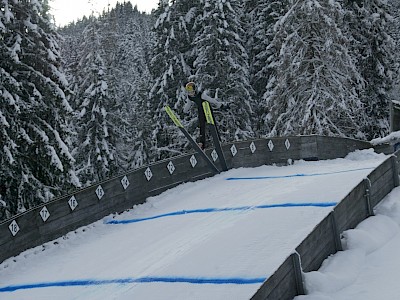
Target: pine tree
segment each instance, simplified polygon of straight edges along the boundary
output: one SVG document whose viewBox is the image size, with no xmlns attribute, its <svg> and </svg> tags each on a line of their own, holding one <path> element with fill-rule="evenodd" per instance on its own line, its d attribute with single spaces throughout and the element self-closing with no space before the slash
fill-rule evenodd
<svg viewBox="0 0 400 300">
<path fill-rule="evenodd" d="M 126 3 L 117 5 L 115 12 L 115 16 L 118 26 L 118 36 L 114 70 L 116 82 L 116 98 L 119 103 L 122 119 L 121 125 L 117 129 L 119 137 L 117 147 L 120 159 L 120 164 L 125 169 L 135 168 L 149 162 L 148 153 L 150 149 L 151 140 L 150 142 L 151 131 L 149 119 L 151 119 L 151 115 L 147 108 L 148 102 L 148 93 L 152 80 L 149 69 L 149 57 L 154 37 L 150 34 L 152 21 L 147 16 L 142 14 L 128 2 Z"/>
<path fill-rule="evenodd" d="M 153 142 L 151 157 L 159 158 L 166 157 L 182 151 L 186 142 L 177 136 L 175 127 L 170 122 L 162 108 L 167 104 L 175 108 L 180 114 L 186 100 L 186 94 L 184 88 L 185 84 L 192 73 L 190 52 L 192 48 L 193 32 L 192 34 L 193 23 L 198 12 L 198 0 L 194 0 L 189 3 L 185 1 L 176 1 L 169 5 L 169 0 L 161 0 L 156 14 L 158 15 L 154 29 L 154 33 L 157 41 L 154 48 L 150 69 L 155 82 L 150 92 L 151 101 L 149 109 L 154 113 L 153 121 L 154 125 L 152 138 Z"/>
<path fill-rule="evenodd" d="M 16 197 L 18 184 L 18 171 L 16 166 L 19 155 L 18 147 L 15 140 L 14 140 L 18 133 L 18 128 L 15 121 L 19 121 L 17 117 L 20 112 L 20 95 L 22 95 L 22 91 L 18 82 L 11 73 L 19 61 L 17 53 L 19 49 L 19 42 L 16 37 L 10 34 L 9 28 L 13 21 L 14 17 L 7 2 L 0 3 L 0 56 L 2 59 L 0 61 L 0 151 L 0 161 L 2 166 L 0 172 L 0 200 L 2 200 L 0 206 L 4 212 L 0 219 L 10 216 L 16 212 L 19 205 Z M 10 178 L 13 182 L 7 186 L 5 185 Z M 15 192 L 14 196 L 11 192 Z"/>
<path fill-rule="evenodd" d="M 392 19 L 390 15 L 390 7 L 386 1 L 376 0 L 366 0 L 364 1 L 351 3 L 350 7 L 353 13 L 350 22 L 351 33 L 355 41 L 352 45 L 356 45 L 353 50 L 358 63 L 358 68 L 366 83 L 365 87 L 360 93 L 361 98 L 365 108 L 367 116 L 366 123 L 363 130 L 366 134 L 366 138 L 370 139 L 383 136 L 389 133 L 390 93 L 393 88 L 393 82 L 396 76 L 396 67 L 394 55 L 395 51 L 395 45 L 393 39 L 390 34 L 390 30 Z"/>
<path fill-rule="evenodd" d="M 107 111 L 107 122 L 113 129 L 113 144 L 115 148 L 114 158 L 119 172 L 142 165 L 149 162 L 149 155 L 152 129 L 150 120 L 153 114 L 149 109 L 148 92 L 153 81 L 149 72 L 149 64 L 154 38 L 150 32 L 154 22 L 153 17 L 138 11 L 130 2 L 117 3 L 115 7 L 103 12 L 99 18 L 89 17 L 60 29 L 64 38 L 63 49 L 71 89 L 74 93 L 71 102 L 76 111 L 81 111 L 82 97 L 82 83 L 87 81 L 87 71 L 82 69 L 88 61 L 85 55 L 93 50 L 89 46 L 83 33 L 95 22 L 98 53 L 102 61 L 106 74 L 103 79 L 107 82 L 107 98 L 112 99 L 104 105 Z M 76 144 L 81 142 L 78 137 Z M 82 62 L 81 57 L 85 57 Z M 86 170 L 90 174 L 90 169 Z"/>
<path fill-rule="evenodd" d="M 390 29 L 390 35 L 393 37 L 395 45 L 395 49 L 400 49 L 400 2 L 395 0 L 390 1 L 393 20 L 392 25 Z M 393 101 L 400 102 L 400 76 L 399 72 L 400 62 L 400 52 L 396 50 L 394 54 L 395 64 L 394 63 L 396 72 L 393 77 L 393 89 L 391 93 L 391 100 Z"/>
<path fill-rule="evenodd" d="M 79 187 L 79 182 L 76 177 L 73 168 L 74 160 L 69 151 L 66 141 L 70 133 L 66 121 L 67 116 L 72 110 L 66 98 L 67 84 L 65 77 L 60 67 L 61 59 L 57 42 L 58 37 L 49 21 L 47 1 L 11 1 L 3 0 L 0 4 L 0 49 L 1 55 L 0 66 L 0 140 L 1 153 L 0 158 L 2 169 L 0 173 L 0 185 L 5 192 L 3 198 L 11 215 L 46 201 L 75 185 Z"/>
<path fill-rule="evenodd" d="M 395 0 L 391 0 L 389 1 L 391 9 L 391 14 L 393 18 L 392 26 L 390 29 L 390 33 L 393 37 L 395 41 L 396 45 L 398 45 L 400 40 L 400 2 Z"/>
<path fill-rule="evenodd" d="M 252 10 L 248 12 L 248 45 L 251 61 L 251 65 L 252 85 L 257 94 L 261 95 L 265 92 L 265 88 L 270 74 L 267 67 L 268 63 L 268 58 L 272 55 L 269 46 L 275 34 L 275 25 L 280 18 L 286 14 L 289 5 L 287 1 L 258 0 L 257 5 Z"/>
<path fill-rule="evenodd" d="M 271 57 L 270 66 L 275 72 L 270 79 L 268 89 L 264 96 L 267 106 L 268 114 L 265 120 L 272 129 L 270 135 L 275 136 L 310 134 L 315 134 L 366 138 L 361 126 L 365 121 L 362 104 L 355 89 L 362 85 L 362 79 L 349 52 L 349 41 L 342 31 L 343 25 L 343 10 L 338 1 L 318 0 L 301 0 L 294 3 L 285 16 L 281 18 L 277 26 L 276 34 L 270 46 L 277 50 L 278 57 Z"/>
<path fill-rule="evenodd" d="M 247 42 L 247 47 L 250 58 L 250 81 L 255 93 L 256 104 L 255 113 L 255 127 L 258 133 L 269 132 L 269 128 L 266 128 L 264 121 L 267 114 L 265 103 L 262 100 L 262 96 L 267 90 L 267 85 L 271 76 L 273 75 L 273 68 L 271 69 L 270 60 L 278 55 L 273 47 L 269 47 L 275 35 L 275 26 L 278 20 L 286 14 L 289 6 L 288 1 L 281 1 L 259 0 L 257 1 L 250 1 L 247 3 L 252 3 L 247 10 Z"/>
<path fill-rule="evenodd" d="M 78 115 L 76 120 L 78 136 L 76 141 L 77 147 L 74 154 L 77 160 L 78 174 L 84 184 L 88 184 L 106 179 L 118 173 L 117 155 L 115 147 L 115 121 L 111 112 L 116 112 L 116 104 L 115 100 L 109 91 L 109 76 L 107 65 L 104 59 L 106 55 L 99 32 L 101 32 L 100 24 L 93 18 L 92 22 L 87 26 L 83 33 L 85 42 L 80 55 L 81 59 L 78 66 L 81 71 L 79 75 L 81 82 L 77 96 L 80 101 Z"/>
<path fill-rule="evenodd" d="M 195 75 L 191 76 L 201 90 L 207 90 L 230 105 L 230 110 L 221 117 L 217 117 L 220 121 L 220 129 L 223 139 L 232 140 L 240 140 L 253 136 L 252 119 L 253 105 L 252 101 L 254 94 L 249 81 L 249 72 L 248 57 L 244 40 L 245 35 L 241 20 L 243 16 L 243 6 L 241 1 L 235 0 L 201 0 L 203 13 L 196 19 L 196 36 L 194 42 L 194 54 L 196 58 L 194 62 Z"/>
</svg>

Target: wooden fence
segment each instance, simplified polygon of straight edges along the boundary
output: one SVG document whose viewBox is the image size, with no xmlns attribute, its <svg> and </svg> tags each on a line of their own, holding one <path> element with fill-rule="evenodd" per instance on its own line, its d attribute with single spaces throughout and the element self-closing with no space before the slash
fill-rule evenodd
<svg viewBox="0 0 400 300">
<path fill-rule="evenodd" d="M 195 153 L 190 153 L 143 167 L 68 195 L 59 198 L 18 215 L 9 220 L 0 223 L 0 262 L 25 250 L 55 239 L 69 232 L 98 220 L 112 213 L 123 211 L 145 202 L 146 198 L 156 195 L 183 182 L 194 181 L 208 177 L 213 176 L 206 163 Z M 285 164 L 290 160 L 303 159 L 307 160 L 328 159 L 343 157 L 351 151 L 372 147 L 368 142 L 342 138 L 315 136 L 297 136 L 266 139 L 260 139 L 223 145 L 223 149 L 229 169 L 240 167 L 254 167 L 271 163 Z M 375 181 L 383 182 L 389 177 L 394 177 L 388 170 L 384 180 L 379 179 L 380 174 L 371 177 L 370 201 L 374 204 L 383 193 L 379 187 L 375 187 Z M 318 266 L 321 259 L 308 266 L 306 256 L 302 257 L 303 265 L 308 269 Z M 304 245 L 299 247 L 298 252 L 304 255 L 310 242 L 306 241 Z M 288 258 L 288 265 L 297 260 Z M 207 151 L 207 155 L 211 156 L 211 151 Z M 387 190 L 393 185 L 386 185 Z M 218 158 L 215 163 L 219 166 Z M 311 236 L 315 240 L 317 237 Z"/>
<path fill-rule="evenodd" d="M 287 300 L 292 299 L 296 296 L 305 294 L 302 276 L 302 272 L 308 272 L 318 270 L 324 260 L 330 255 L 342 250 L 340 238 L 340 234 L 344 231 L 354 228 L 362 221 L 373 214 L 373 208 L 395 187 L 399 185 L 399 170 L 398 166 L 400 158 L 400 150 L 387 159 L 354 188 L 334 209 L 327 217 L 323 219 L 286 260 L 262 286 L 251 299 L 256 300 Z"/>
</svg>

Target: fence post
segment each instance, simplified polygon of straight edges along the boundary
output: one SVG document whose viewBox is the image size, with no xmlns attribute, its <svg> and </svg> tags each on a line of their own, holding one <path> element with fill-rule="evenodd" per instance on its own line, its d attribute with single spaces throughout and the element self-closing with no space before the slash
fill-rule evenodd
<svg viewBox="0 0 400 300">
<path fill-rule="evenodd" d="M 371 191 L 370 193 L 371 186 L 371 182 L 369 178 L 368 177 L 363 180 L 364 181 L 365 189 L 365 195 L 367 210 L 368 216 L 373 216 L 374 214 L 373 209 L 371 205 Z"/>
<path fill-rule="evenodd" d="M 334 236 L 334 240 L 336 251 L 341 251 L 343 250 L 341 241 L 339 232 L 338 231 L 337 224 L 335 216 L 335 210 L 333 210 L 330 214 L 331 216 L 332 232 Z"/>
<path fill-rule="evenodd" d="M 396 154 L 393 154 L 391 158 L 393 174 L 393 179 L 394 187 L 400 186 L 399 185 L 399 169 L 398 162 Z"/>
<path fill-rule="evenodd" d="M 292 254 L 292 256 L 293 266 L 295 275 L 296 287 L 297 295 L 305 295 L 305 291 L 303 282 L 302 269 L 301 265 L 300 256 L 298 252 L 296 252 Z"/>
</svg>

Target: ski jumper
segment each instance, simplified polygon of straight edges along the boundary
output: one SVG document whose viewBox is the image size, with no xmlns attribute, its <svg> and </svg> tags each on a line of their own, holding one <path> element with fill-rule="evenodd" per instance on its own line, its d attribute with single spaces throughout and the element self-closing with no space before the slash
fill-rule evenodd
<svg viewBox="0 0 400 300">
<path fill-rule="evenodd" d="M 205 131 L 206 123 L 206 119 L 202 105 L 203 102 L 207 101 L 220 107 L 222 104 L 213 98 L 209 97 L 205 92 L 201 93 L 197 92 L 199 93 L 196 93 L 192 96 L 188 95 L 188 99 L 192 101 L 188 102 L 187 102 L 184 108 L 184 112 L 186 113 L 188 112 L 190 108 L 192 103 L 195 103 L 197 107 L 198 112 L 198 116 L 199 126 L 200 132 L 199 143 L 202 143 L 204 149 L 206 145 L 206 129 Z M 212 107 L 211 109 L 212 113 L 213 113 Z"/>
</svg>

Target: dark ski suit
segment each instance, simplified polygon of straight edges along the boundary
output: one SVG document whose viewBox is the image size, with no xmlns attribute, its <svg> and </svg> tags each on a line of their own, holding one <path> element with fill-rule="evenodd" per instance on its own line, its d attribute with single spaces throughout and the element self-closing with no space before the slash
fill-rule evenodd
<svg viewBox="0 0 400 300">
<path fill-rule="evenodd" d="M 196 104 L 198 112 L 198 116 L 200 132 L 200 136 L 198 142 L 203 144 L 202 145 L 203 149 L 205 149 L 206 145 L 206 132 L 205 128 L 206 124 L 206 119 L 202 105 L 203 102 L 207 101 L 213 104 L 217 105 L 218 109 L 223 104 L 219 102 L 213 98 L 209 97 L 205 92 L 202 93 L 198 92 L 193 96 L 188 95 L 188 99 L 191 101 L 185 104 L 184 111 L 186 113 L 188 112 L 193 102 Z M 210 105 L 211 109 L 212 113 L 213 113 L 212 107 Z"/>
</svg>

